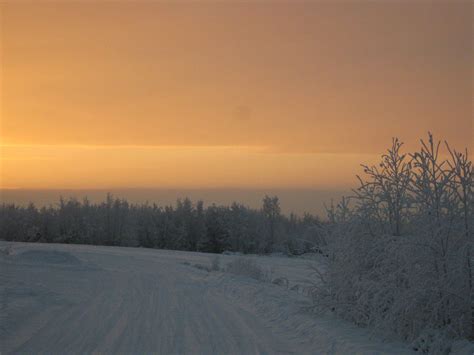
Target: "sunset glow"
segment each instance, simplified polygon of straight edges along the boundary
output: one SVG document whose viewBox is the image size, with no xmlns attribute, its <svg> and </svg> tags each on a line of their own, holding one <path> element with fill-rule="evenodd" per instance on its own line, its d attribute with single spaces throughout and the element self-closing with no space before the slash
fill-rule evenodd
<svg viewBox="0 0 474 355">
<path fill-rule="evenodd" d="M 390 144 L 391 137 L 397 135 L 411 147 L 418 146 L 418 138 L 430 131 L 460 148 L 473 145 L 471 68 L 472 62 L 471 14 L 469 3 L 446 4 L 426 2 L 406 3 L 318 3 L 278 4 L 225 2 L 159 3 L 85 2 L 63 3 L 7 2 L 1 3 L 1 99 L 1 188 L 217 187 L 346 187 L 352 183 L 360 162 L 372 163 Z"/>
</svg>

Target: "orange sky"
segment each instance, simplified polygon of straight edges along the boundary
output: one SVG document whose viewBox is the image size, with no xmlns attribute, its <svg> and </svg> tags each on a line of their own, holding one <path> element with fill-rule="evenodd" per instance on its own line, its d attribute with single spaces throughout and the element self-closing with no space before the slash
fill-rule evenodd
<svg viewBox="0 0 474 355">
<path fill-rule="evenodd" d="M 1 85 L 0 188 L 215 187 L 344 187 L 352 184 L 361 162 L 372 162 L 390 143 L 391 137 L 397 135 L 411 147 L 429 130 L 458 147 L 473 146 L 472 85 L 472 6 L 470 1 L 460 2 L 335 2 L 195 2 L 45 2 L 3 1 L 1 5 Z"/>
</svg>

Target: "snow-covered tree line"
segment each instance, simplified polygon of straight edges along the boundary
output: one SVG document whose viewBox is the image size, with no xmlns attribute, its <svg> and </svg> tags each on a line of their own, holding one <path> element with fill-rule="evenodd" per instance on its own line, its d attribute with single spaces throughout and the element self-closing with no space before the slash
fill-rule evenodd
<svg viewBox="0 0 474 355">
<path fill-rule="evenodd" d="M 327 255 L 325 268 L 317 270 L 318 280 L 312 290 L 316 308 L 329 310 L 362 326 L 371 326 L 379 330 L 385 330 L 413 343 L 414 348 L 426 352 L 449 352 L 452 339 L 474 338 L 474 191 L 473 168 L 467 150 L 460 152 L 453 149 L 446 143 L 436 142 L 430 133 L 427 141 L 422 140 L 419 151 L 409 154 L 402 152 L 402 143 L 394 138 L 392 146 L 383 156 L 378 166 L 363 166 L 364 175 L 358 177 L 359 187 L 353 190 L 353 195 L 328 208 L 330 223 L 322 228 L 328 242 L 324 251 Z"/>
<path fill-rule="evenodd" d="M 302 217 L 294 215 L 286 216 L 281 213 L 278 197 L 265 196 L 261 209 L 253 209 L 237 203 L 227 206 L 219 206 L 213 205 L 205 207 L 202 201 L 194 203 L 189 199 L 179 199 L 175 206 L 160 207 L 155 204 L 131 204 L 124 200 L 108 195 L 103 203 L 92 203 L 86 199 L 82 201 L 75 199 L 60 199 L 59 203 L 53 206 L 37 208 L 32 204 L 26 207 L 9 204 L 0 205 L 0 239 L 15 241 L 70 243 L 127 246 L 131 246 L 220 253 L 224 251 L 232 251 L 246 253 L 261 253 L 280 252 L 295 254 L 311 250 L 318 242 L 316 231 L 320 221 L 315 217 L 307 214 Z"/>
</svg>

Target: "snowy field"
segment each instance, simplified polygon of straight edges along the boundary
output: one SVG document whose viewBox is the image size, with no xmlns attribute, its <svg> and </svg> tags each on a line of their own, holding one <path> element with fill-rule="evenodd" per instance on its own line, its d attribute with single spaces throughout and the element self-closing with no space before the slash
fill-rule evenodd
<svg viewBox="0 0 474 355">
<path fill-rule="evenodd" d="M 92 352 L 123 353 L 196 354 L 396 354 L 412 353 L 407 345 L 383 340 L 369 331 L 330 317 L 313 314 L 308 311 L 309 301 L 294 285 L 304 285 L 311 276 L 310 264 L 317 261 L 301 258 L 269 257 L 251 257 L 266 270 L 271 270 L 272 278 L 285 277 L 290 281 L 288 287 L 219 271 L 208 271 L 195 265 L 210 266 L 213 255 L 209 254 L 132 248 L 76 245 L 10 243 L 0 241 L 0 353 L 88 353 Z M 221 268 L 239 256 L 221 255 Z"/>
</svg>

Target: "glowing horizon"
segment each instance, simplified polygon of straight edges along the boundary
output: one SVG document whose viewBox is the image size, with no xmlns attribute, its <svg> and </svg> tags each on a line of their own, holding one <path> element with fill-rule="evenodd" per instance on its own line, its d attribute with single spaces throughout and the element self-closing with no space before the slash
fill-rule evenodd
<svg viewBox="0 0 474 355">
<path fill-rule="evenodd" d="M 4 172 L 2 188 L 30 189 L 49 188 L 52 180 L 54 188 L 64 189 L 99 188 L 124 188 L 128 187 L 143 188 L 177 188 L 181 187 L 194 188 L 233 188 L 237 187 L 248 188 L 287 188 L 297 186 L 303 188 L 340 188 L 353 181 L 355 177 L 348 173 L 359 165 L 361 157 L 370 162 L 375 162 L 376 155 L 345 153 L 282 153 L 273 151 L 267 147 L 211 146 L 136 146 L 20 145 L 3 145 L 2 150 Z M 115 174 L 100 174 L 91 180 L 88 172 L 101 170 Z M 317 173 L 319 165 L 330 169 L 325 174 Z M 77 166 L 77 156 L 81 157 L 81 165 Z M 336 179 L 331 175 L 335 171 L 339 172 Z M 43 165 L 48 165 L 48 170 L 41 169 Z M 319 175 L 318 179 L 314 179 L 314 175 Z"/>
</svg>

